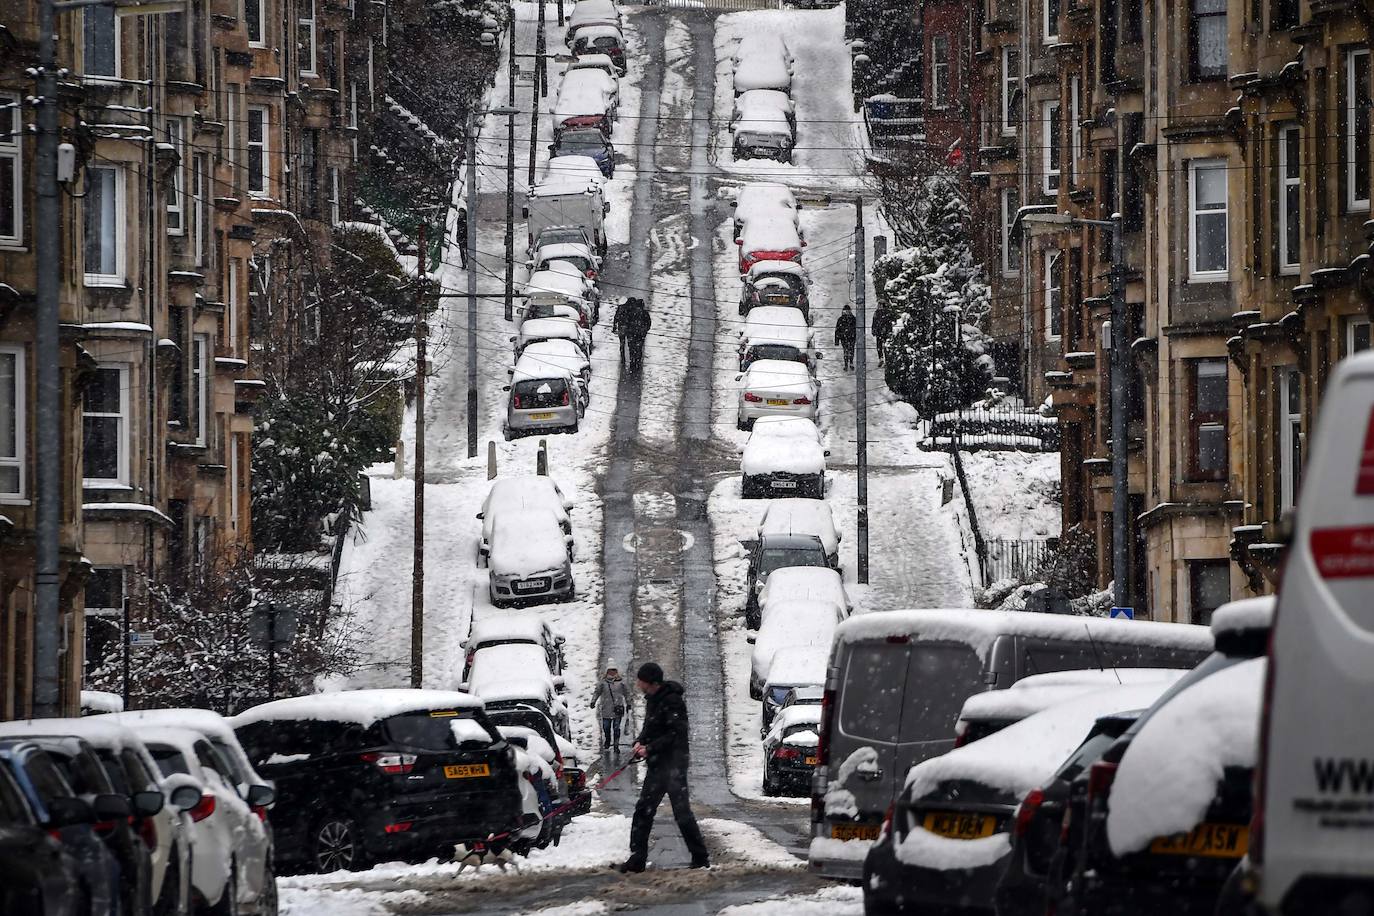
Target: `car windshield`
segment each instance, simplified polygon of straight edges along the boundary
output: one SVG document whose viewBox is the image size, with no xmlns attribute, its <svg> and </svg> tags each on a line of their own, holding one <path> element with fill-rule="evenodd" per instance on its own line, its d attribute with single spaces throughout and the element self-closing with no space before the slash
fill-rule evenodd
<svg viewBox="0 0 1374 916">
<path fill-rule="evenodd" d="M 529 305 L 526 310 L 524 317 L 528 319 L 556 317 L 560 314 L 557 310 L 557 305 L 553 303 L 534 303 Z"/>
<path fill-rule="evenodd" d="M 1055 779 L 1070 783 L 1090 765 L 1102 757 L 1105 752 L 1124 732 L 1129 723 L 1124 720 L 1112 720 L 1104 725 L 1098 726 L 1060 768 Z"/>
<path fill-rule="evenodd" d="M 500 740 L 498 736 L 491 733 L 483 722 L 475 717 L 470 711 L 438 710 L 408 713 L 391 717 L 384 721 L 383 730 L 388 740 L 400 746 L 430 750 L 455 750 L 463 746 L 485 746 Z"/>
<path fill-rule="evenodd" d="M 539 235 L 539 245 L 570 243 L 586 243 L 586 238 L 582 230 L 573 228 L 555 228 L 543 230 Z"/>
<path fill-rule="evenodd" d="M 586 258 L 575 255 L 565 255 L 555 259 L 567 262 L 573 265 L 580 271 L 584 273 L 589 269 L 590 263 Z M 547 270 L 551 269 L 547 262 L 540 267 L 541 270 Z"/>
<path fill-rule="evenodd" d="M 594 155 L 605 151 L 605 144 L 599 132 L 576 132 L 563 135 L 559 143 L 560 154 Z"/>
<path fill-rule="evenodd" d="M 787 361 L 798 361 L 803 357 L 797 347 L 779 344 L 762 344 L 750 348 L 746 360 L 750 362 L 761 359 L 771 359 Z"/>
<path fill-rule="evenodd" d="M 537 409 L 563 405 L 567 403 L 567 386 L 563 379 L 538 379 L 517 382 L 512 390 L 515 396 L 514 405 L 520 409 Z"/>
<path fill-rule="evenodd" d="M 814 548 L 768 548 L 763 551 L 760 561 L 761 572 L 766 574 L 778 569 L 788 567 L 827 567 L 826 556 L 823 548 L 818 546 Z"/>
</svg>

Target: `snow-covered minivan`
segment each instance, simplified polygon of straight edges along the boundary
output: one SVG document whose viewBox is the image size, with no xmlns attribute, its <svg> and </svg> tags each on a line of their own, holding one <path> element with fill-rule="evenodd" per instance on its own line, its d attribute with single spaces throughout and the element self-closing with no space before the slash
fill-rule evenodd
<svg viewBox="0 0 1374 916">
<path fill-rule="evenodd" d="M 1369 813 L 1374 791 L 1374 733 L 1368 728 L 1368 705 L 1374 686 L 1374 354 L 1364 353 L 1341 362 L 1328 382 L 1298 503 L 1296 524 L 1279 592 L 1270 652 L 1256 785 L 1259 789 L 1250 842 L 1250 860 L 1257 873 L 1258 903 L 1264 912 L 1288 914 L 1366 912 L 1374 905 L 1374 823 Z"/>
<path fill-rule="evenodd" d="M 1047 614 L 980 610 L 908 610 L 859 615 L 846 620 L 836 628 L 826 679 L 817 766 L 812 788 L 810 866 L 813 873 L 848 880 L 860 880 L 864 859 L 885 815 L 914 765 L 952 749 L 956 722 L 965 701 L 979 691 L 1007 688 L 1026 675 L 1053 671 L 1104 668 L 1192 668 L 1213 649 L 1208 627 Z"/>
</svg>

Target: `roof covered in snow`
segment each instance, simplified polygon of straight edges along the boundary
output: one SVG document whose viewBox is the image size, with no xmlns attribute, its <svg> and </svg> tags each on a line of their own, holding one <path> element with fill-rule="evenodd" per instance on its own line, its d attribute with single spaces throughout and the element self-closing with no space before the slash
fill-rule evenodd
<svg viewBox="0 0 1374 916">
<path fill-rule="evenodd" d="M 824 646 L 798 646 L 782 648 L 774 654 L 769 671 L 768 684 L 772 686 L 786 686 L 819 685 L 824 683 L 828 661 L 829 648 L 828 644 Z"/>
<path fill-rule="evenodd" d="M 556 514 L 544 508 L 526 509 L 506 509 L 497 516 L 492 529 L 491 552 L 487 562 L 492 575 L 527 576 L 559 570 L 568 562 L 567 546 Z"/>
<path fill-rule="evenodd" d="M 961 720 L 996 719 L 1022 719 L 1081 695 L 1122 685 L 1160 684 L 1168 686 L 1187 673 L 1186 669 L 1139 668 L 1135 669 L 1112 669 L 1073 672 L 1081 677 L 1037 683 L 1042 675 L 1021 680 L 1010 688 L 975 694 L 966 701 L 960 714 Z"/>
<path fill-rule="evenodd" d="M 764 616 L 770 615 L 773 606 L 786 606 L 789 602 L 802 600 L 824 602 L 846 612 L 849 606 L 849 600 L 844 588 L 840 574 L 835 570 L 823 567 L 784 567 L 771 572 L 759 597 Z"/>
<path fill-rule="evenodd" d="M 536 612 L 518 612 L 490 616 L 473 622 L 466 646 L 470 649 L 476 647 L 487 641 L 517 639 L 541 645 L 548 626 Z"/>
<path fill-rule="evenodd" d="M 784 498 L 770 501 L 757 527 L 757 534 L 808 534 L 820 537 L 826 548 L 827 553 L 834 554 L 837 550 L 841 536 L 836 526 L 830 505 L 826 501 L 800 498 Z M 772 418 L 762 418 L 755 423 L 755 434 L 764 421 Z"/>
<path fill-rule="evenodd" d="M 390 688 L 343 691 L 290 698 L 266 703 L 247 710 L 229 719 L 234 728 L 262 721 L 301 720 L 331 721 L 353 723 L 365 727 L 391 716 L 420 711 L 452 709 L 481 709 L 482 701 L 468 693 L 452 691 Z"/>
<path fill-rule="evenodd" d="M 759 427 L 765 418 L 761 418 L 756 424 L 743 450 L 741 463 L 743 474 L 750 475 L 783 472 L 798 474 L 815 474 L 823 472 L 826 466 L 825 451 L 820 442 L 806 433 L 790 434 L 778 426 Z M 810 423 L 806 418 L 778 418 L 789 420 L 795 419 Z M 826 552 L 833 552 L 828 546 Z"/>
</svg>

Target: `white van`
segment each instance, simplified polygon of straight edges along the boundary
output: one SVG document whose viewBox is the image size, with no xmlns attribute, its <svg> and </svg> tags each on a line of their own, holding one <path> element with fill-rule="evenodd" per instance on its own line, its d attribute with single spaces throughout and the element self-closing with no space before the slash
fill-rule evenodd
<svg viewBox="0 0 1374 916">
<path fill-rule="evenodd" d="M 1368 913 L 1374 906 L 1374 731 L 1369 726 L 1370 699 L 1374 694 L 1374 354 L 1364 353 L 1341 362 L 1328 382 L 1300 495 L 1295 530 L 1287 558 L 1274 621 L 1256 784 L 1259 789 L 1249 845 L 1261 909 L 1271 914 Z"/>
</svg>

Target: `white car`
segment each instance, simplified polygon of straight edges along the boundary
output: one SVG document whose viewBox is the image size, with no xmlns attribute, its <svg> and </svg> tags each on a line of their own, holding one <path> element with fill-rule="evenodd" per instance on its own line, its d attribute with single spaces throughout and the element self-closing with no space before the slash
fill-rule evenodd
<svg viewBox="0 0 1374 916">
<path fill-rule="evenodd" d="M 270 838 L 264 822 L 241 796 L 235 784 L 232 768 L 199 730 L 166 726 L 144 726 L 137 730 L 165 778 L 185 777 L 202 790 L 202 800 L 189 812 L 192 822 L 192 882 L 197 893 L 212 907 L 224 906 L 226 893 L 237 901 L 237 911 L 250 913 L 273 912 L 276 902 L 276 887 L 270 854 Z M 231 913 L 236 908 L 225 906 Z"/>
<path fill-rule="evenodd" d="M 762 699 L 764 685 L 768 681 L 773 658 L 779 650 L 790 647 L 829 647 L 836 627 L 843 618 L 843 613 L 830 601 L 795 600 L 788 602 L 779 602 L 769 616 L 763 620 L 756 636 L 748 638 L 754 647 L 751 660 L 750 697 L 756 700 Z"/>
<path fill-rule="evenodd" d="M 804 363 L 764 359 L 756 361 L 742 374 L 734 378 L 740 383 L 737 427 L 743 430 L 752 429 L 756 419 L 768 416 L 782 416 L 803 417 L 814 422 L 818 414 L 819 385 Z"/>
<path fill-rule="evenodd" d="M 838 551 L 842 536 L 834 521 L 834 516 L 829 504 L 822 500 L 798 498 L 771 499 L 757 527 L 757 535 L 776 534 L 813 535 L 820 538 L 833 566 L 838 569 Z"/>
<path fill-rule="evenodd" d="M 516 751 L 517 765 L 522 774 L 521 785 L 522 809 L 525 823 L 518 834 L 520 841 L 515 847 L 515 851 L 526 855 L 530 848 L 545 848 L 553 841 L 554 827 L 552 820 L 544 820 L 545 805 L 541 803 L 539 788 L 543 787 L 550 805 L 557 804 L 567 798 L 563 782 L 556 769 L 556 756 L 547 742 L 532 728 L 509 726 L 497 726 L 498 733 L 512 744 Z"/>
<path fill-rule="evenodd" d="M 566 641 L 564 637 L 554 634 L 547 623 L 535 612 L 492 615 L 473 622 L 468 637 L 460 644 L 465 653 L 464 680 L 468 676 L 475 654 L 482 649 L 499 645 L 531 645 L 540 647 L 551 673 L 557 675 L 563 672 L 565 664 L 563 649 Z"/>
<path fill-rule="evenodd" d="M 560 317 L 532 318 L 522 322 L 516 335 L 510 338 L 517 360 L 522 355 L 526 347 L 533 343 L 550 340 L 568 340 L 573 342 L 589 355 L 592 351 L 592 343 L 591 332 L 575 319 Z"/>
<path fill-rule="evenodd" d="M 582 379 L 584 386 L 590 383 L 592 375 L 590 359 L 575 342 L 564 339 L 559 339 L 539 342 L 528 345 L 522 354 L 522 359 L 536 359 L 551 367 L 558 367 Z"/>
<path fill-rule="evenodd" d="M 526 309 L 539 303 L 550 302 L 568 304 L 585 314 L 589 322 L 595 322 L 595 311 L 594 285 L 577 271 L 572 263 L 554 262 L 554 265 L 564 269 L 550 269 L 538 271 L 530 276 L 521 292 Z M 526 316 L 522 311 L 521 320 Z M 550 243 L 547 247 L 560 243 Z"/>
<path fill-rule="evenodd" d="M 824 684 L 829 652 L 829 644 L 822 646 L 810 645 L 781 648 L 775 653 L 769 667 L 769 674 L 764 684 L 761 713 L 761 737 L 767 734 L 788 693 L 797 687 L 817 687 Z"/>
<path fill-rule="evenodd" d="M 767 619 L 780 608 L 785 609 L 793 602 L 801 600 L 825 602 L 833 606 L 842 619 L 850 616 L 853 611 L 853 605 L 844 587 L 840 573 L 833 569 L 811 566 L 798 566 L 776 569 L 768 577 L 758 595 L 757 607 L 758 618 L 749 622 L 756 627 Z"/>
<path fill-rule="evenodd" d="M 745 224 L 755 219 L 788 219 L 795 225 L 799 224 L 798 205 L 792 190 L 784 184 L 771 182 L 749 182 L 739 189 L 732 204 L 734 211 L 734 237 L 737 239 Z"/>
<path fill-rule="evenodd" d="M 609 55 L 592 53 L 574 58 L 572 62 L 567 64 L 565 72 L 571 72 L 584 69 L 590 69 L 599 71 L 615 78 L 619 74 L 613 60 Z"/>
<path fill-rule="evenodd" d="M 801 417 L 765 416 L 756 420 L 742 454 L 742 497 L 759 498 L 777 495 L 810 497 L 815 500 L 823 500 L 825 491 L 826 459 L 829 453 L 822 445 L 819 431 L 812 420 Z"/>
<path fill-rule="evenodd" d="M 542 475 L 504 477 L 494 481 L 476 518 L 483 522 L 478 548 L 477 565 L 485 566 L 496 519 L 504 512 L 545 511 L 552 515 L 565 535 L 572 535 L 572 525 L 568 512 L 574 505 L 552 478 Z"/>
<path fill-rule="evenodd" d="M 807 244 L 795 221 L 780 216 L 762 216 L 744 221 L 735 240 L 739 249 L 739 272 L 746 276 L 755 263 L 767 260 L 788 261 L 800 263 L 802 259 L 802 250 Z"/>
<path fill-rule="evenodd" d="M 571 566 L 573 535 L 563 533 L 555 516 L 546 510 L 537 511 L 508 511 L 500 513 L 493 524 L 487 558 L 489 598 L 494 606 L 501 607 L 523 602 L 568 601 L 575 599 L 575 586 Z"/>
<path fill-rule="evenodd" d="M 795 103 L 787 93 L 770 89 L 748 90 L 736 97 L 733 119 L 737 120 L 748 116 L 746 112 L 753 111 L 778 113 L 786 120 L 790 128 L 795 132 Z"/>
<path fill-rule="evenodd" d="M 782 37 L 774 30 L 759 29 L 748 32 L 741 40 L 734 55 L 734 94 L 738 95 L 749 90 L 766 89 L 781 91 L 790 94 L 793 58 Z"/>
<path fill-rule="evenodd" d="M 612 133 L 616 112 L 616 101 L 614 92 L 601 80 L 575 78 L 605 76 L 594 71 L 578 71 L 565 76 L 553 106 L 553 118 L 555 137 L 563 131 L 581 128 L 595 128 L 608 138 Z"/>
</svg>

